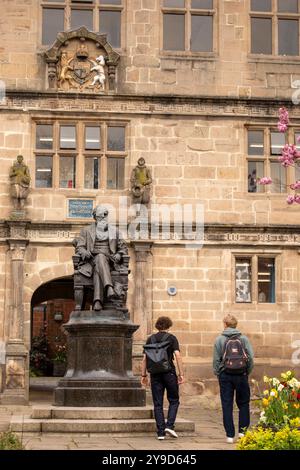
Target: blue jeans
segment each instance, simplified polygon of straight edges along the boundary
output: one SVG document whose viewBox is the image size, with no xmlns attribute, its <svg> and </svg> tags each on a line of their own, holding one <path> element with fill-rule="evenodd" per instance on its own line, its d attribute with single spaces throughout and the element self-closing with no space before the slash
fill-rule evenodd
<svg viewBox="0 0 300 470">
<path fill-rule="evenodd" d="M 249 427 L 250 423 L 250 410 L 249 406 L 250 400 L 250 390 L 248 382 L 248 375 L 232 375 L 225 372 L 220 372 L 219 379 L 220 391 L 223 415 L 223 422 L 227 437 L 233 438 L 235 435 L 235 430 L 233 418 L 233 410 L 234 392 L 236 392 L 236 403 L 239 409 L 239 433 L 244 432 L 244 429 Z"/>
<path fill-rule="evenodd" d="M 154 407 L 154 413 L 157 429 L 157 434 L 162 437 L 165 433 L 165 427 L 173 430 L 179 405 L 179 388 L 176 373 L 171 371 L 166 373 L 151 375 L 151 388 Z M 169 404 L 167 423 L 165 423 L 163 408 L 163 402 L 165 389 L 167 392 L 167 397 Z"/>
</svg>

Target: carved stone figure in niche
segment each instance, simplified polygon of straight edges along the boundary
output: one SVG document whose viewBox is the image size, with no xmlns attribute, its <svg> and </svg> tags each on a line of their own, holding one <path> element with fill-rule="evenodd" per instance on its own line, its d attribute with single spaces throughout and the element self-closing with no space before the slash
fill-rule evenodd
<svg viewBox="0 0 300 470">
<path fill-rule="evenodd" d="M 139 158 L 137 166 L 132 170 L 130 181 L 131 181 L 131 190 L 133 203 L 140 204 L 148 204 L 150 200 L 150 195 L 152 180 L 151 172 L 149 168 L 145 164 L 145 159 L 143 157 Z"/>
<path fill-rule="evenodd" d="M 31 182 L 30 174 L 28 166 L 24 163 L 22 155 L 18 155 L 16 162 L 12 166 L 9 174 L 11 191 L 11 195 L 15 209 L 20 210 L 24 209 L 25 200 L 27 199 L 29 192 L 30 180 Z"/>
<path fill-rule="evenodd" d="M 94 223 L 87 227 L 82 229 L 79 236 L 75 241 L 75 253 L 81 257 L 76 271 L 89 278 L 93 277 L 93 286 L 94 290 L 93 299 L 93 306 L 94 310 L 101 310 L 103 306 L 104 300 L 117 296 L 123 296 L 123 290 L 122 293 L 117 284 L 115 287 L 117 293 L 114 289 L 111 272 L 121 270 L 122 268 L 123 257 L 128 255 L 128 250 L 125 242 L 122 238 L 115 226 L 108 224 L 108 210 L 102 206 L 98 206 L 93 210 Z"/>
<path fill-rule="evenodd" d="M 94 80 L 93 81 L 92 86 L 95 86 L 98 82 L 100 86 L 104 91 L 105 85 L 105 74 L 104 69 L 105 61 L 103 56 L 101 54 L 100 56 L 96 58 L 96 62 L 94 62 L 94 67 L 90 70 L 92 71 L 96 71 L 97 75 L 94 76 Z"/>
</svg>

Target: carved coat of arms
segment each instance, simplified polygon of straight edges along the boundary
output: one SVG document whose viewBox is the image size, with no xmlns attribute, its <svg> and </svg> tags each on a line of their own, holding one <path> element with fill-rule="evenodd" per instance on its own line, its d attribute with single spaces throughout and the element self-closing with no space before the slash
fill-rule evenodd
<svg viewBox="0 0 300 470">
<path fill-rule="evenodd" d="M 105 60 L 103 54 L 94 59 L 89 56 L 89 52 L 87 47 L 85 44 L 81 44 L 78 48 L 75 54 L 69 55 L 68 51 L 64 50 L 61 54 L 58 70 L 58 80 L 60 88 L 64 89 L 73 88 L 91 88 L 104 91 L 106 78 L 105 69 Z"/>
<path fill-rule="evenodd" d="M 105 34 L 101 35 L 88 31 L 84 26 L 76 30 L 60 33 L 58 33 L 57 39 L 51 48 L 45 52 L 44 56 L 48 65 L 48 72 L 49 88 L 65 91 L 75 90 L 80 91 L 104 92 L 115 88 L 115 81 L 116 67 L 120 57 L 118 53 L 114 51 L 108 42 Z"/>
</svg>

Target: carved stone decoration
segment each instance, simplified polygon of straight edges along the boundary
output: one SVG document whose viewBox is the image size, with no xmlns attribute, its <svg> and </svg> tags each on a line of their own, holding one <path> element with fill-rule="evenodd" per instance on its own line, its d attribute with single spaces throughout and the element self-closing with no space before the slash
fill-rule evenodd
<svg viewBox="0 0 300 470">
<path fill-rule="evenodd" d="M 23 389 L 25 386 L 25 368 L 24 359 L 17 358 L 8 358 L 6 366 L 6 388 L 11 389 Z"/>
<path fill-rule="evenodd" d="M 10 194 L 13 202 L 14 208 L 11 214 L 11 219 L 21 219 L 25 217 L 25 212 L 24 205 L 29 193 L 29 188 L 31 179 L 29 169 L 25 163 L 22 155 L 18 155 L 16 160 L 10 169 L 9 175 L 10 183 Z"/>
<path fill-rule="evenodd" d="M 132 200 L 133 204 L 143 204 L 147 205 L 150 201 L 150 194 L 152 181 L 151 170 L 146 166 L 144 157 L 140 157 L 137 163 L 137 165 L 132 171 L 130 180 L 131 184 L 131 188 Z"/>
<path fill-rule="evenodd" d="M 55 43 L 44 54 L 45 61 L 48 65 L 48 78 L 49 88 L 63 91 L 96 92 L 104 93 L 109 90 L 115 90 L 115 84 L 116 68 L 120 57 L 118 53 L 114 51 L 108 42 L 106 34 L 98 34 L 88 31 L 85 27 L 81 27 L 71 31 L 58 33 Z"/>
</svg>

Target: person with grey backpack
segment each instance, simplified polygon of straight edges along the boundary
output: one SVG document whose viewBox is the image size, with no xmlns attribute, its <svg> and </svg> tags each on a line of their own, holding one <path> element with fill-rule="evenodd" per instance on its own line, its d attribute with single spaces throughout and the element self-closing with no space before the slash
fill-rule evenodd
<svg viewBox="0 0 300 470">
<path fill-rule="evenodd" d="M 183 383 L 183 369 L 177 337 L 168 332 L 172 325 L 172 320 L 168 317 L 162 316 L 157 319 L 155 326 L 158 332 L 150 336 L 144 346 L 144 354 L 142 364 L 142 372 L 141 383 L 144 387 L 148 385 L 148 377 L 147 372 L 150 374 L 151 388 L 157 431 L 157 438 L 161 440 L 165 439 L 166 434 L 176 439 L 178 436 L 174 429 L 179 403 L 179 384 Z M 165 419 L 163 409 L 164 392 L 167 391 L 167 398 L 169 402 L 167 421 Z M 174 363 L 174 358 L 176 358 L 178 373 L 177 377 L 176 370 Z"/>
<path fill-rule="evenodd" d="M 235 393 L 236 403 L 239 409 L 239 437 L 243 437 L 245 430 L 250 426 L 250 390 L 248 381 L 248 377 L 253 368 L 254 362 L 253 363 L 254 356 L 252 347 L 248 338 L 242 334 L 237 328 L 237 319 L 232 315 L 228 313 L 223 320 L 225 328 L 221 335 L 217 337 L 214 347 L 213 362 L 213 370 L 219 381 L 220 393 L 223 415 L 223 422 L 226 433 L 228 443 L 233 443 L 233 439 L 235 435 L 235 430 L 233 418 L 233 409 L 234 393 Z"/>
</svg>

